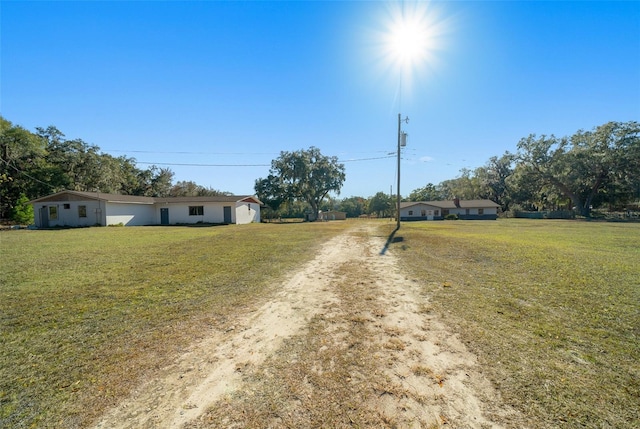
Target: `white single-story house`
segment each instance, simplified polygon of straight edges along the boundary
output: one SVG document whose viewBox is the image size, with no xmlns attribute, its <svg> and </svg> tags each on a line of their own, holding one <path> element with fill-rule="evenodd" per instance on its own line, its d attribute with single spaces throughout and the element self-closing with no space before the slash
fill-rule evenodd
<svg viewBox="0 0 640 429">
<path fill-rule="evenodd" d="M 493 220 L 497 219 L 499 205 L 492 201 L 487 199 L 479 200 L 461 200 L 456 198 L 452 200 L 440 201 L 401 202 L 400 207 L 400 220 L 405 221 L 432 220 L 443 220 L 448 215 L 452 214 L 457 215 L 459 219 L 470 220 Z"/>
<path fill-rule="evenodd" d="M 260 208 L 263 203 L 254 196 L 168 197 L 149 197 L 74 191 L 65 190 L 54 194 L 33 200 L 29 202 L 34 207 L 35 223 L 36 228 L 123 225 L 127 226 L 140 225 L 162 225 L 208 223 L 231 224 L 241 224 L 260 222 Z"/>
</svg>

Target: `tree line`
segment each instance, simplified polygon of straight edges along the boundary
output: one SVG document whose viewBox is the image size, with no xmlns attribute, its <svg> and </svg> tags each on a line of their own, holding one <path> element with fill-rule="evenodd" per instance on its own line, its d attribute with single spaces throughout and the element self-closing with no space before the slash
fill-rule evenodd
<svg viewBox="0 0 640 429">
<path fill-rule="evenodd" d="M 38 127 L 35 132 L 31 132 L 18 125 L 14 124 L 0 116 L 0 219 L 24 220 L 25 203 L 30 200 L 66 189 L 71 190 L 145 196 L 199 196 L 227 194 L 223 192 L 201 186 L 189 181 L 173 182 L 174 173 L 170 169 L 151 166 L 146 169 L 137 168 L 136 159 L 124 156 L 116 157 L 100 152 L 100 148 L 79 139 L 67 139 L 63 133 L 54 126 L 43 128 Z"/>
<path fill-rule="evenodd" d="M 636 209 L 640 199 L 640 124 L 635 121 L 624 122 L 608 122 L 589 131 L 580 130 L 571 136 L 562 137 L 529 135 L 518 142 L 516 152 L 492 157 L 482 166 L 475 169 L 461 169 L 459 177 L 413 189 L 403 201 L 430 201 L 460 199 L 489 199 L 499 204 L 503 212 L 519 210 L 572 210 L 588 218 L 593 208 L 604 207 L 610 210 Z M 23 210 L 27 201 L 66 189 L 143 196 L 197 196 L 228 195 L 228 193 L 204 187 L 190 181 L 173 182 L 174 173 L 168 168 L 138 168 L 134 158 L 101 153 L 99 148 L 80 139 L 67 139 L 56 127 L 38 128 L 33 133 L 0 117 L 0 219 L 24 220 Z M 341 199 L 330 197 L 331 192 L 338 194 L 345 180 L 345 168 L 335 157 L 325 156 L 315 146 L 306 150 L 283 152 L 274 160 L 268 176 L 255 181 L 255 193 L 265 204 L 264 217 L 307 217 L 315 219 L 319 210 L 337 210 L 346 212 L 349 218 L 372 214 L 381 217 L 395 215 L 395 197 L 381 191 L 370 197 L 353 196 Z"/>
<path fill-rule="evenodd" d="M 589 131 L 580 130 L 571 136 L 560 137 L 534 134 L 520 140 L 517 145 L 517 152 L 492 157 L 482 166 L 475 169 L 462 169 L 458 178 L 446 180 L 436 185 L 429 183 L 410 192 L 402 201 L 432 201 L 460 199 L 489 199 L 499 204 L 503 212 L 519 211 L 567 210 L 589 218 L 593 208 L 603 207 L 610 211 L 637 209 L 640 202 L 640 124 L 635 121 L 625 122 L 608 122 Z M 357 217 L 362 215 L 395 216 L 396 197 L 382 192 L 366 198 L 356 196 L 342 199 L 324 198 L 327 189 L 339 192 L 344 175 L 342 166 L 335 159 L 321 158 L 322 174 L 316 175 L 325 179 L 325 183 L 316 186 L 324 192 L 319 204 L 308 204 L 286 185 L 287 177 L 293 177 L 295 165 L 302 172 L 305 159 L 318 159 L 317 149 L 312 148 L 308 151 L 283 152 L 279 158 L 273 161 L 271 175 L 256 182 L 256 194 L 268 204 L 267 216 L 302 217 L 311 205 L 314 209 L 345 211 L 348 217 Z M 327 187 L 326 183 L 332 183 L 333 188 Z"/>
<path fill-rule="evenodd" d="M 503 212 L 522 210 L 538 211 L 545 210 L 571 210 L 582 216 L 589 217 L 593 208 L 603 207 L 611 211 L 637 208 L 640 197 L 640 124 L 635 121 L 625 122 L 608 122 L 589 131 L 580 130 L 571 136 L 559 137 L 533 134 L 519 141 L 516 153 L 507 152 L 500 156 L 491 157 L 485 165 L 474 170 L 462 169 L 459 178 L 444 181 L 436 186 L 429 184 L 422 188 L 414 190 L 409 196 L 410 201 L 448 199 L 456 196 L 462 199 L 487 198 L 499 204 Z"/>
</svg>

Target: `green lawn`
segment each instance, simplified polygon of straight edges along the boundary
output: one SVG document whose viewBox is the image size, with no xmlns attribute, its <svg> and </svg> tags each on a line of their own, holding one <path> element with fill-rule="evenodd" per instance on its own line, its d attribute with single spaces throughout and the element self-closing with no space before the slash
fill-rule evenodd
<svg viewBox="0 0 640 429">
<path fill-rule="evenodd" d="M 506 401 L 522 411 L 531 419 L 532 427 L 640 428 L 640 224 L 563 221 L 509 220 L 490 221 L 459 221 L 404 223 L 391 249 L 400 255 L 406 268 L 425 283 L 425 294 L 430 297 L 435 311 L 444 317 L 478 356 Z"/>
<path fill-rule="evenodd" d="M 0 231 L 0 427 L 83 427 L 120 399 L 148 372 L 168 364 L 170 358 L 211 329 L 224 329 L 255 300 L 262 300 L 275 291 L 283 275 L 314 256 L 316 248 L 351 225 L 351 221 L 313 224 L 257 224 L 236 226 L 91 228 L 54 231 Z M 474 352 L 505 400 L 523 412 L 533 427 L 631 428 L 640 426 L 640 224 L 529 220 L 405 222 L 391 246 L 410 274 L 421 282 L 432 309 L 450 325 Z M 381 235 L 387 236 L 396 224 L 379 221 Z"/>
<path fill-rule="evenodd" d="M 314 249 L 347 226 L 345 222 L 314 224 L 262 224 L 210 227 L 152 227 L 94 228 L 48 231 L 3 231 L 0 236 L 0 427 L 82 427 L 128 392 L 147 371 L 167 365 L 169 357 L 184 348 L 200 334 L 210 328 L 221 329 L 252 300 L 258 299 L 278 288 L 275 279 L 314 256 Z"/>
</svg>

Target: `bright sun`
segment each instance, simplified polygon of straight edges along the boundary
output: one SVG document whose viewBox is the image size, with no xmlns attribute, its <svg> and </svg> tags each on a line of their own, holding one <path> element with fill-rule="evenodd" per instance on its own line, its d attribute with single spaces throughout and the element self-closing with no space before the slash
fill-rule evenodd
<svg viewBox="0 0 640 429">
<path fill-rule="evenodd" d="M 406 66 L 424 59 L 429 48 L 430 39 L 429 28 L 422 23 L 418 22 L 414 19 L 404 17 L 394 23 L 388 35 L 388 45 L 389 53 L 395 60 L 403 66 Z"/>
<path fill-rule="evenodd" d="M 396 77 L 400 77 L 404 86 L 410 86 L 413 79 L 427 67 L 434 67 L 436 51 L 441 48 L 440 44 L 445 31 L 445 22 L 438 16 L 437 12 L 429 2 L 398 2 L 390 4 L 379 35 L 379 39 L 382 49 L 382 60 L 386 68 L 390 69 Z"/>
</svg>

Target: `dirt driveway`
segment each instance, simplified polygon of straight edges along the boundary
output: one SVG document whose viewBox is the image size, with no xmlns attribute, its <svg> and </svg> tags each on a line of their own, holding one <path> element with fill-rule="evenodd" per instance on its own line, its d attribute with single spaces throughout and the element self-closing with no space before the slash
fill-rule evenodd
<svg viewBox="0 0 640 429">
<path fill-rule="evenodd" d="M 484 377 L 476 359 L 430 309 L 429 297 L 422 294 L 420 281 L 402 273 L 392 251 L 385 251 L 385 238 L 377 233 L 374 225 L 357 226 L 328 242 L 313 260 L 291 275 L 269 302 L 239 316 L 232 327 L 223 333 L 216 333 L 192 346 L 170 366 L 160 370 L 157 376 L 143 384 L 128 398 L 102 418 L 94 427 L 103 428 L 333 427 L 500 428 L 514 417 L 515 412 L 502 404 L 498 394 Z"/>
</svg>

